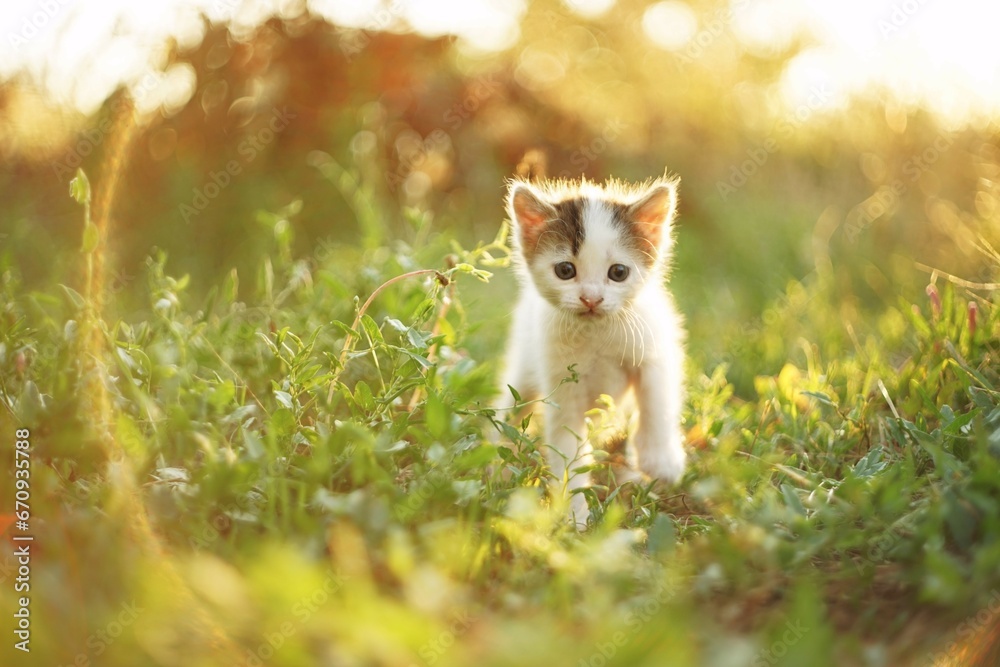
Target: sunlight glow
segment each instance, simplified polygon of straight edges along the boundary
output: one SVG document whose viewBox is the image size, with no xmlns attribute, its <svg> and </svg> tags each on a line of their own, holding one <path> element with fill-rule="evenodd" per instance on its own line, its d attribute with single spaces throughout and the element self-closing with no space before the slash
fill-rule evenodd
<svg viewBox="0 0 1000 667">
<path fill-rule="evenodd" d="M 405 13 L 407 21 L 417 32 L 429 36 L 452 34 L 458 35 L 477 48 L 486 51 L 494 51 L 514 46 L 519 35 L 519 23 L 525 8 L 525 2 L 521 0 L 514 2 L 507 0 L 478 0 L 474 2 L 467 0 L 409 0 Z"/>
<path fill-rule="evenodd" d="M 340 0 L 312 0 L 309 4 L 310 9 L 315 13 L 334 24 L 342 26 L 363 29 L 380 29 L 384 30 L 395 26 L 401 17 L 402 3 L 398 2 L 390 2 L 386 7 L 378 0 L 357 0 L 353 2 L 344 2 Z"/>
<path fill-rule="evenodd" d="M 789 62 L 789 70 L 800 60 L 807 60 L 812 66 L 826 71 L 833 86 L 846 95 L 867 93 L 874 89 L 883 89 L 904 106 L 929 108 L 947 124 L 957 126 L 966 122 L 988 120 L 1000 111 L 1000 52 L 995 45 L 996 26 L 1000 24 L 1000 3 L 984 0 L 952 0 L 946 3 L 926 0 L 842 0 L 835 4 L 820 0 L 808 0 L 804 28 L 823 43 L 807 50 Z"/>
<path fill-rule="evenodd" d="M 111 0 L 99 3 L 82 0 L 51 0 L 47 2 L 9 2 L 0 13 L 0 83 L 23 73 L 55 101 L 86 114 L 92 114 L 115 89 L 124 86 L 132 90 L 135 97 L 156 98 L 173 107 L 183 104 L 184 86 L 178 86 L 176 76 L 159 75 L 156 81 L 168 86 L 163 90 L 153 90 L 150 72 L 161 72 L 166 62 L 166 40 L 173 39 L 180 48 L 195 47 L 204 35 L 204 23 L 199 20 L 196 8 L 185 2 L 168 2 L 137 7 L 127 0 Z M 144 79 L 146 88 L 140 92 L 137 88 Z"/>
<path fill-rule="evenodd" d="M 698 26 L 697 16 L 685 3 L 674 0 L 669 0 L 651 5 L 644 13 L 642 21 L 643 30 L 648 38 L 656 45 L 667 50 L 677 50 L 684 47 L 696 33 Z"/>
<path fill-rule="evenodd" d="M 139 5 L 127 0 L 8 0 L 0 9 L 0 83 L 22 75 L 55 102 L 90 116 L 117 88 L 128 88 L 147 111 L 151 103 L 174 109 L 185 103 L 194 89 L 193 70 L 181 68 L 166 74 L 167 44 L 172 41 L 181 50 L 196 47 L 205 35 L 206 21 L 227 24 L 236 39 L 247 39 L 270 17 L 292 18 L 307 9 L 334 24 L 373 32 L 413 30 L 430 37 L 454 34 L 475 50 L 490 52 L 513 46 L 519 35 L 519 23 L 527 5 L 524 0 L 312 0 L 295 3 L 284 0 L 163 0 Z"/>
<path fill-rule="evenodd" d="M 989 120 L 1000 111 L 1000 51 L 993 46 L 995 26 L 1000 25 L 1000 3 L 984 0 L 953 0 L 949 3 L 911 0 L 731 0 L 729 10 L 702 17 L 680 0 L 651 3 L 642 16 L 642 30 L 653 45 L 670 51 L 686 48 L 699 30 L 709 30 L 713 38 L 727 32 L 747 51 L 766 57 L 803 44 L 802 50 L 790 59 L 779 79 L 780 93 L 791 111 L 816 98 L 815 89 L 820 84 L 835 92 L 822 108 L 844 108 L 853 97 L 884 91 L 888 100 L 908 108 L 928 108 L 950 125 Z M 412 30 L 429 37 L 454 35 L 472 51 L 491 52 L 515 46 L 527 0 L 169 0 L 140 4 L 125 0 L 7 0 L 0 9 L 0 83 L 21 76 L 55 102 L 91 115 L 115 89 L 125 86 L 150 102 L 177 109 L 194 89 L 193 73 L 182 69 L 163 76 L 171 41 L 182 50 L 196 46 L 204 36 L 208 22 L 228 24 L 236 39 L 247 39 L 269 17 L 291 18 L 307 11 L 334 24 L 371 32 Z M 562 0 L 567 9 L 584 18 L 611 17 L 619 10 L 614 0 Z M 560 75 L 548 60 L 536 62 L 545 70 L 532 77 L 536 84 Z M 158 73 L 154 86 L 165 86 L 164 91 L 151 89 L 150 72 Z"/>
<path fill-rule="evenodd" d="M 617 0 L 563 0 L 563 4 L 568 8 L 577 14 L 586 18 L 597 18 L 606 14 L 615 4 Z"/>
<path fill-rule="evenodd" d="M 733 30 L 737 37 L 749 51 L 763 56 L 778 52 L 788 47 L 797 34 L 802 30 L 807 17 L 806 10 L 798 0 L 733 0 L 731 4 L 733 15 Z"/>
</svg>

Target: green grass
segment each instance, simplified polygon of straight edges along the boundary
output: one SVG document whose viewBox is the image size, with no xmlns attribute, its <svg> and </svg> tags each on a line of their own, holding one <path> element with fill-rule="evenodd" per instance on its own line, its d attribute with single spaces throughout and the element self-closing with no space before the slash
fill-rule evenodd
<svg viewBox="0 0 1000 667">
<path fill-rule="evenodd" d="M 941 302 L 898 303 L 870 317 L 849 309 L 830 275 L 794 283 L 755 320 L 724 332 L 725 363 L 716 364 L 694 338 L 686 419 L 692 466 L 678 488 L 610 484 L 614 456 L 600 457 L 588 531 L 575 532 L 544 491 L 553 484 L 531 428 L 498 423 L 489 409 L 512 296 L 502 241 L 465 251 L 448 232 L 428 232 L 426 219 L 411 211 L 408 243 L 377 229 L 379 203 L 340 181 L 366 219 L 367 244 L 325 246 L 296 257 L 291 232 L 298 206 L 257 216 L 272 243 L 253 275 L 231 275 L 216 286 L 195 286 L 171 274 L 169 258 L 154 252 L 142 273 L 99 296 L 65 286 L 27 292 L 10 269 L 4 273 L 0 343 L 0 434 L 10 443 L 19 427 L 32 432 L 31 519 L 36 540 L 31 583 L 32 665 L 719 665 L 930 665 L 930 653 L 947 652 L 948 664 L 972 664 L 1000 620 L 988 607 L 1000 583 L 1000 383 L 996 361 L 1000 317 L 993 292 L 968 293 L 936 279 Z M 9 620 L 16 606 L 10 557 L 5 555 L 0 613 Z M 140 306 L 117 313 L 118 289 L 127 289 Z M 780 372 L 767 376 L 746 372 L 778 359 Z M 79 257 L 83 267 L 102 249 L 90 242 Z M 13 494 L 13 475 L 4 474 L 4 508 Z M 14 470 L 13 448 L 4 445 L 5 470 Z M 969 298 L 978 306 L 974 332 L 969 323 Z M 7 635 L 1 654 L 18 657 Z"/>
</svg>

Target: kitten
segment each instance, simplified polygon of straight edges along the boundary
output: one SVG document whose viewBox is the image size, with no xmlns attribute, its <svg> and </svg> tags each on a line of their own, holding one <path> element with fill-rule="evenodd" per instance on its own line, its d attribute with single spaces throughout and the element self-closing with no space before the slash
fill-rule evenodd
<svg viewBox="0 0 1000 667">
<path fill-rule="evenodd" d="M 633 394 L 638 412 L 638 426 L 630 438 L 639 470 L 651 477 L 676 483 L 683 474 L 686 459 L 680 422 L 684 391 L 684 329 L 664 282 L 673 242 L 672 226 L 677 200 L 677 180 L 661 178 L 636 187 L 612 180 L 603 185 L 587 182 L 512 180 L 506 205 L 513 227 L 514 256 L 522 288 L 514 315 L 501 392 L 509 395 L 506 385 L 516 388 L 524 401 L 553 394 L 543 409 L 543 440 L 552 470 L 558 479 L 568 478 L 568 491 L 590 486 L 589 472 L 573 473 L 573 469 L 593 464 L 592 445 L 587 439 L 585 414 L 604 393 L 619 403 L 626 394 Z M 583 495 L 575 492 L 570 500 L 572 518 L 579 528 L 586 525 L 587 507 Z M 579 381 L 562 383 L 573 365 Z"/>
</svg>

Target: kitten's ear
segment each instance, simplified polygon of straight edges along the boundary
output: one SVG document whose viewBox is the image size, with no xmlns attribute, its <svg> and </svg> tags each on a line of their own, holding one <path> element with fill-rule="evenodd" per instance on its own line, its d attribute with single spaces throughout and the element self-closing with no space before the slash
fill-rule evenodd
<svg viewBox="0 0 1000 667">
<path fill-rule="evenodd" d="M 665 180 L 659 180 L 644 193 L 641 198 L 628 207 L 629 218 L 636 224 L 637 231 L 655 247 L 659 249 L 670 236 L 670 228 L 675 214 L 677 202 L 677 181 Z"/>
<path fill-rule="evenodd" d="M 526 249 L 532 249 L 547 223 L 557 217 L 556 209 L 544 201 L 534 188 L 524 182 L 516 182 L 511 186 L 508 198 L 508 209 L 519 235 L 520 240 Z"/>
</svg>

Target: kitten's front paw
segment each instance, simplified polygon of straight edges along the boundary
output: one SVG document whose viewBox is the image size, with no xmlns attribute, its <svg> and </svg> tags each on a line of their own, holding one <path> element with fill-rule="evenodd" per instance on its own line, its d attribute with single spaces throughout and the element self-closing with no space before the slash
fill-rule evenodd
<svg viewBox="0 0 1000 667">
<path fill-rule="evenodd" d="M 660 451 L 644 456 L 640 453 L 638 464 L 639 469 L 651 478 L 665 481 L 671 484 L 677 483 L 684 474 L 686 459 L 686 452 L 678 445 L 665 451 Z"/>
</svg>

